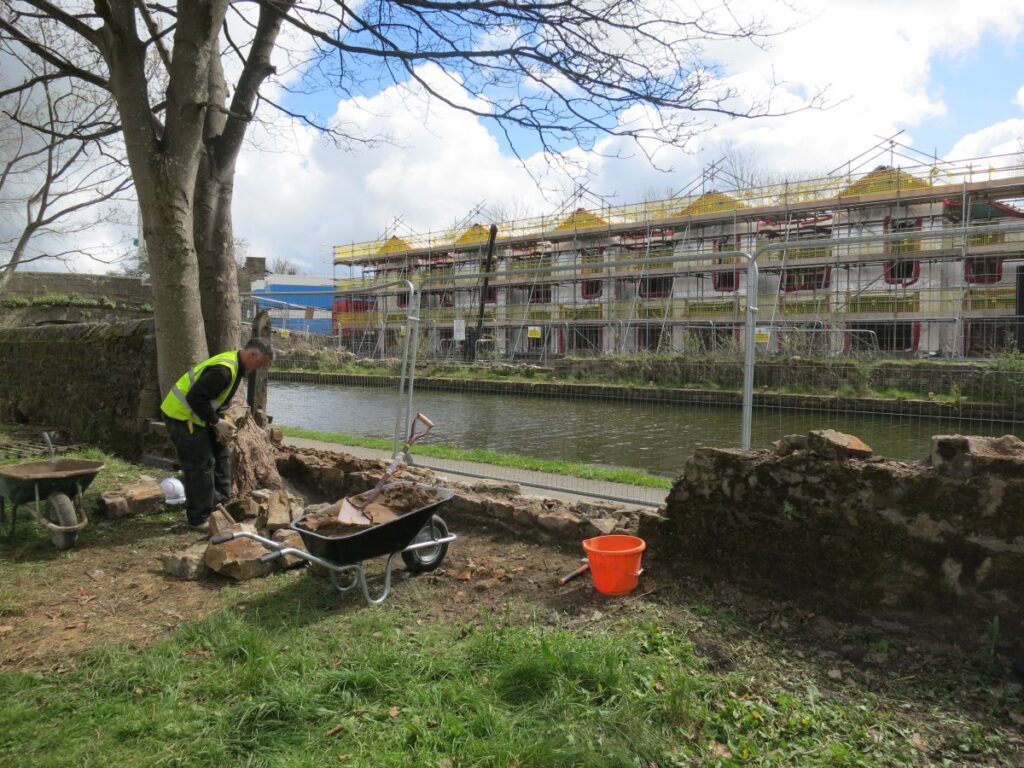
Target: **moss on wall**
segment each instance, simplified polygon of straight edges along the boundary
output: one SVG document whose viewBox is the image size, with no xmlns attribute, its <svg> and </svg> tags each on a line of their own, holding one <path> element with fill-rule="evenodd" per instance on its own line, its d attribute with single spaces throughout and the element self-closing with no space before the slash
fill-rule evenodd
<svg viewBox="0 0 1024 768">
<path fill-rule="evenodd" d="M 0 378 L 0 418 L 67 430 L 78 438 L 124 455 L 137 455 L 146 443 L 145 421 L 157 415 L 159 407 L 154 326 L 151 320 L 138 320 L 123 323 L 56 325 L 0 329 L 0 358 L 3 362 L 3 374 Z"/>
</svg>

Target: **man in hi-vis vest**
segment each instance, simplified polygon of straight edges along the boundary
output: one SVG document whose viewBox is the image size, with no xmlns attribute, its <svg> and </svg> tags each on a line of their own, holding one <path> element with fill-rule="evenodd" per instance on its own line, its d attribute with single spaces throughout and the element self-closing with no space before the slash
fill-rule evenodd
<svg viewBox="0 0 1024 768">
<path fill-rule="evenodd" d="M 264 367 L 272 361 L 273 349 L 268 342 L 253 337 L 242 349 L 220 353 L 198 364 L 181 376 L 164 399 L 161 406 L 169 436 L 175 447 L 183 473 L 188 524 L 193 529 L 205 532 L 209 530 L 208 519 L 216 505 L 229 499 L 231 486 L 229 442 L 235 436 L 236 426 L 219 415 L 233 397 L 244 375 Z"/>
</svg>

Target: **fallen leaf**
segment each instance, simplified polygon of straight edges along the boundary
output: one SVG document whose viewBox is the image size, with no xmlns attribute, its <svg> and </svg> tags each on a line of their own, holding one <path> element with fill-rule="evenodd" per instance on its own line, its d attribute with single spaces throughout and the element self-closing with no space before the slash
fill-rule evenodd
<svg viewBox="0 0 1024 768">
<path fill-rule="evenodd" d="M 462 581 L 467 581 L 471 580 L 472 576 L 472 571 L 468 570 L 464 570 L 457 575 L 457 580 Z"/>
<path fill-rule="evenodd" d="M 14 626 L 10 625 L 0 625 L 0 634 L 4 634 L 10 632 L 14 630 Z"/>
<path fill-rule="evenodd" d="M 398 706 L 393 706 L 389 708 L 389 716 L 393 719 L 398 717 L 400 710 Z"/>
<path fill-rule="evenodd" d="M 666 690 L 666 686 L 660 681 L 656 681 L 654 685 L 654 689 L 659 692 L 662 692 Z"/>
<path fill-rule="evenodd" d="M 919 733 L 913 733 L 910 739 L 910 743 L 913 748 L 919 751 L 924 752 L 928 749 L 927 745 L 922 738 Z"/>
<path fill-rule="evenodd" d="M 339 733 L 339 732 L 343 730 L 344 726 L 343 724 L 338 724 L 328 729 L 325 735 L 328 737 L 332 737 Z"/>
<path fill-rule="evenodd" d="M 835 668 L 828 670 L 827 675 L 829 679 L 838 681 L 842 679 L 842 672 L 838 668 Z"/>
</svg>

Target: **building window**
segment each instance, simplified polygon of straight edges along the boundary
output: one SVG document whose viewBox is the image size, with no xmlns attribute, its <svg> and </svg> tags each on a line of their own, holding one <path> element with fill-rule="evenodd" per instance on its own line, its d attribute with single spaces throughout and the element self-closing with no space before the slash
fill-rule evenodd
<svg viewBox="0 0 1024 768">
<path fill-rule="evenodd" d="M 497 288 L 493 286 L 489 286 L 486 291 L 484 297 L 484 304 L 497 304 Z"/>
<path fill-rule="evenodd" d="M 601 297 L 603 290 L 603 281 L 599 280 L 587 280 L 582 282 L 581 287 L 581 297 L 584 299 L 595 299 Z"/>
<path fill-rule="evenodd" d="M 637 328 L 637 345 L 638 351 L 650 351 L 657 352 L 663 343 L 663 328 L 660 326 L 651 326 L 641 326 Z M 669 340 L 665 338 L 666 343 Z"/>
<path fill-rule="evenodd" d="M 670 296 L 672 292 L 673 280 L 672 276 L 663 276 L 661 277 L 651 277 L 641 278 L 639 288 L 639 295 L 643 298 L 662 298 Z"/>
<path fill-rule="evenodd" d="M 923 224 L 923 218 L 919 217 L 912 219 L 896 219 L 888 215 L 883 221 L 883 232 L 888 233 L 895 233 L 921 231 Z M 921 251 L 921 238 L 909 237 L 905 239 L 886 241 L 886 253 L 894 255 Z"/>
<path fill-rule="evenodd" d="M 408 294 L 403 292 L 399 292 L 396 297 L 396 306 L 399 308 L 406 308 L 408 305 Z"/>
<path fill-rule="evenodd" d="M 570 337 L 569 352 L 578 355 L 599 355 L 602 350 L 602 328 L 598 326 L 576 326 L 569 331 Z"/>
<path fill-rule="evenodd" d="M 551 286 L 537 286 L 533 287 L 530 293 L 529 303 L 534 304 L 551 303 L 552 299 L 552 291 Z"/>
<path fill-rule="evenodd" d="M 916 282 L 920 276 L 920 260 L 916 259 L 900 259 L 893 261 L 885 261 L 883 267 L 883 278 L 885 283 L 892 285 L 909 286 Z"/>
<path fill-rule="evenodd" d="M 966 258 L 964 264 L 966 282 L 974 284 L 988 284 L 1000 282 L 1002 278 L 1003 259 L 1001 257 L 987 256 Z"/>
<path fill-rule="evenodd" d="M 831 267 L 788 269 L 784 271 L 783 285 L 786 292 L 809 290 L 822 290 L 828 288 L 830 284 Z"/>
<path fill-rule="evenodd" d="M 739 281 L 738 270 L 730 271 L 711 271 L 713 290 L 724 292 L 731 292 L 737 290 Z M 736 234 L 735 238 L 720 238 L 713 240 L 713 251 L 718 252 L 725 252 L 739 250 L 740 246 L 740 236 Z M 737 257 L 714 259 L 714 266 L 724 265 L 737 262 Z"/>
</svg>

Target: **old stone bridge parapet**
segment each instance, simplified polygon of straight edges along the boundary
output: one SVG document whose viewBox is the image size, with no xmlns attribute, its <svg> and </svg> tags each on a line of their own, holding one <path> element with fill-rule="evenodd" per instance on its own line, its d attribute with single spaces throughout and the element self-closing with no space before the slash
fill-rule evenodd
<svg viewBox="0 0 1024 768">
<path fill-rule="evenodd" d="M 725 580 L 829 614 L 858 614 L 949 630 L 964 638 L 990 632 L 996 616 L 1005 636 L 1020 638 L 1024 629 L 1024 441 L 1009 435 L 999 438 L 934 436 L 929 458 L 914 463 L 873 458 L 870 449 L 855 437 L 824 430 L 780 440 L 772 451 L 701 449 L 691 458 L 670 493 L 663 522 L 642 521 L 640 534 L 653 544 L 663 563 L 673 562 L 680 572 Z"/>
</svg>

